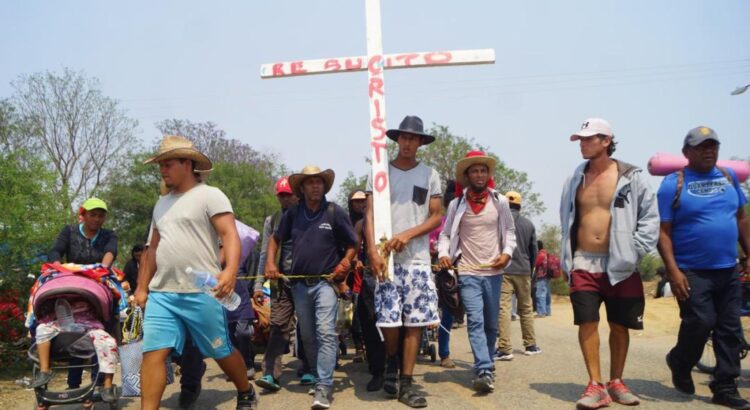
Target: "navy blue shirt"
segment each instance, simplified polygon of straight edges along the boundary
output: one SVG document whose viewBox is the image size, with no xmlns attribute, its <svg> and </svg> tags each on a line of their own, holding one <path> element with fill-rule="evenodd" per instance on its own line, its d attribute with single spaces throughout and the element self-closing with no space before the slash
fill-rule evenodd
<svg viewBox="0 0 750 410">
<path fill-rule="evenodd" d="M 676 192 L 677 174 L 673 173 L 664 178 L 657 194 L 661 222 L 672 222 L 671 238 L 673 243 L 674 254 L 678 267 L 682 269 L 721 269 L 736 266 L 738 233 L 736 214 L 738 209 L 746 204 L 747 200 L 732 169 L 726 168 L 733 180 L 731 184 L 720 170 L 714 167 L 709 173 L 702 174 L 686 168 L 684 172 L 684 181 L 679 205 L 676 210 L 671 207 Z"/>
<path fill-rule="evenodd" d="M 356 236 L 348 215 L 342 208 L 334 203 L 329 203 L 324 199 L 319 209 L 315 212 L 310 211 L 303 202 L 284 213 L 275 234 L 280 243 L 291 238 L 292 242 L 292 265 L 290 275 L 318 275 L 331 273 L 341 260 L 341 252 L 344 248 L 356 245 Z M 329 205 L 333 207 L 333 211 L 328 210 Z"/>
</svg>

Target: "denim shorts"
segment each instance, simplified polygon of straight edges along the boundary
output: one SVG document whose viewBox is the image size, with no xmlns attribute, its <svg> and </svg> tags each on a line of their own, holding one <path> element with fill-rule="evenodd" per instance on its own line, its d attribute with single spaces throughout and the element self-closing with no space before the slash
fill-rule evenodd
<svg viewBox="0 0 750 410">
<path fill-rule="evenodd" d="M 219 359 L 229 356 L 233 349 L 229 337 L 226 316 L 223 306 L 212 297 L 204 293 L 190 293 L 150 292 L 146 306 L 143 327 L 143 352 L 165 349 L 173 349 L 177 355 L 181 355 L 185 343 L 186 335 L 189 334 L 194 344 L 205 357 Z"/>
</svg>

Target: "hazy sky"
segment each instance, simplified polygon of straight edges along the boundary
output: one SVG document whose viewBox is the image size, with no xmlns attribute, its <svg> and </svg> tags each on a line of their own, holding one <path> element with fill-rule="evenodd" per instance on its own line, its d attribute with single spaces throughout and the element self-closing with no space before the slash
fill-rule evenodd
<svg viewBox="0 0 750 410">
<path fill-rule="evenodd" d="M 383 46 L 385 53 L 494 47 L 497 57 L 495 65 L 386 71 L 387 123 L 395 128 L 405 114 L 421 115 L 426 124 L 438 123 L 488 146 L 510 166 L 528 173 L 548 210 L 534 222 L 556 222 L 562 183 L 581 159 L 577 145 L 567 140 L 587 116 L 608 118 L 620 143 L 615 156 L 644 168 L 649 157 L 659 151 L 678 153 L 686 131 L 697 125 L 713 126 L 722 140 L 721 157 L 750 157 L 750 94 L 729 96 L 734 87 L 750 83 L 750 1 L 472 1 L 382 0 Z M 95 1 L 12 1 L 0 5 L 0 97 L 11 96 L 10 82 L 21 74 L 72 67 L 100 79 L 104 93 L 121 101 L 128 114 L 139 121 L 139 137 L 150 145 L 159 135 L 153 123 L 170 117 L 214 122 L 234 137 L 262 150 L 278 152 L 289 167 L 295 171 L 310 163 L 334 169 L 341 180 L 349 170 L 361 175 L 369 171 L 362 158 L 369 156 L 367 74 L 361 73 L 260 80 L 260 63 L 366 54 L 364 0 L 331 1 L 133 1 L 116 3 Z M 660 179 L 650 179 L 655 189 Z"/>
</svg>

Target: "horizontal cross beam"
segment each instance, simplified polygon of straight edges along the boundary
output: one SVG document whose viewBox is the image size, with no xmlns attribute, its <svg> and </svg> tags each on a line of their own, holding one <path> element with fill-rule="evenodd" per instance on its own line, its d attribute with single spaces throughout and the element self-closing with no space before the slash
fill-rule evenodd
<svg viewBox="0 0 750 410">
<path fill-rule="evenodd" d="M 452 65 L 463 65 L 490 64 L 495 62 L 495 54 L 494 49 L 478 49 L 474 50 L 466 50 L 388 54 L 382 56 L 382 65 L 387 69 L 426 67 L 434 67 Z M 261 65 L 260 73 L 262 79 L 296 76 L 361 71 L 368 70 L 368 56 L 359 56 L 357 57 L 344 57 L 325 59 L 304 60 L 274 63 L 270 63 Z M 380 58 L 378 55 L 370 58 Z"/>
</svg>

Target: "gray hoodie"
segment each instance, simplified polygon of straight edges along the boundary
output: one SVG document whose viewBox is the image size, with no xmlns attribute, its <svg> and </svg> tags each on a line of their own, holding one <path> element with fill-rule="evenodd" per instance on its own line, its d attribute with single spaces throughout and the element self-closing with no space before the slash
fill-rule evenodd
<svg viewBox="0 0 750 410">
<path fill-rule="evenodd" d="M 608 273 L 610 283 L 614 285 L 628 278 L 637 268 L 639 260 L 645 255 L 653 251 L 658 241 L 659 227 L 658 207 L 655 194 L 648 183 L 640 177 L 641 169 L 629 164 L 616 160 L 618 169 L 618 179 L 612 202 L 610 206 L 611 220 L 609 235 Z M 588 165 L 588 161 L 578 166 L 573 175 L 567 179 L 563 189 L 560 207 L 562 237 L 560 258 L 562 271 L 571 272 L 574 251 L 571 244 L 572 228 L 576 218 L 576 195 L 578 187 L 583 179 L 584 171 Z"/>
<path fill-rule="evenodd" d="M 538 249 L 535 228 L 532 222 L 527 218 L 520 214 L 520 210 L 511 209 L 511 213 L 513 217 L 515 226 L 516 247 L 513 253 L 512 258 L 513 263 L 505 269 L 505 274 L 531 276 Z"/>
</svg>

